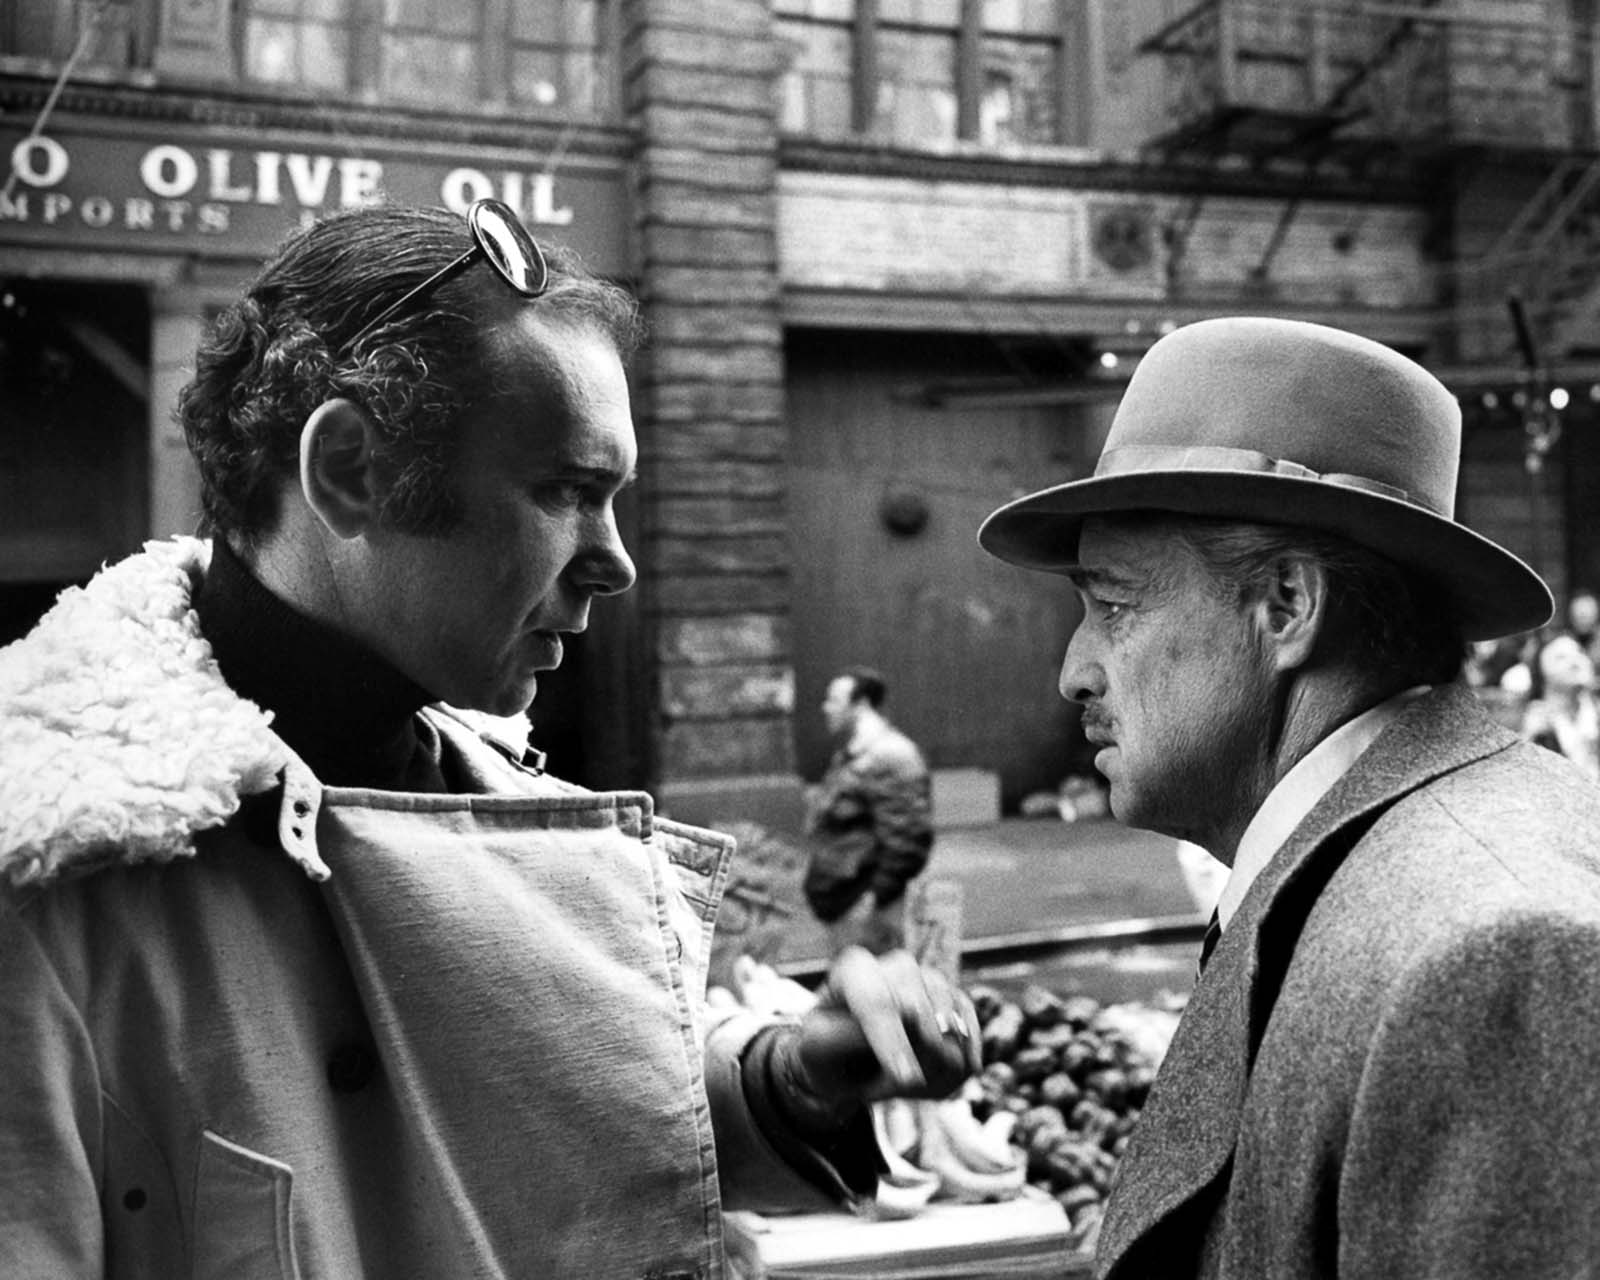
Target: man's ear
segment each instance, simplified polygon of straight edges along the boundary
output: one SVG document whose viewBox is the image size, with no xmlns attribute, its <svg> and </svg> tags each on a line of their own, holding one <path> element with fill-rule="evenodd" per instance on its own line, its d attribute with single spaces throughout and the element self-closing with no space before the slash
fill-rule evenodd
<svg viewBox="0 0 1600 1280">
<path fill-rule="evenodd" d="M 1327 625 L 1329 601 L 1329 581 L 1325 568 L 1313 560 L 1298 556 L 1284 556 L 1276 562 L 1270 582 L 1256 606 L 1261 641 L 1275 668 L 1285 672 L 1304 667 L 1310 660 L 1318 639 Z"/>
<path fill-rule="evenodd" d="M 355 538 L 378 521 L 381 495 L 373 454 L 377 441 L 376 428 L 364 410 L 348 399 L 338 398 L 323 402 L 308 418 L 300 436 L 299 473 L 301 489 L 307 503 L 320 522 L 339 538 Z"/>
</svg>

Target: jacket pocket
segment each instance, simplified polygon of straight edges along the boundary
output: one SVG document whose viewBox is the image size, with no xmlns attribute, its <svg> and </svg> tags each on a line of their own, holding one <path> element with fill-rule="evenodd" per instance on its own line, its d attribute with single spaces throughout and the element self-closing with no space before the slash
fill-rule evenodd
<svg viewBox="0 0 1600 1280">
<path fill-rule="evenodd" d="M 203 1132 L 198 1165 L 195 1210 L 194 1280 L 300 1280 L 291 1227 L 292 1169 L 287 1165 L 257 1153 L 207 1130 Z"/>
</svg>

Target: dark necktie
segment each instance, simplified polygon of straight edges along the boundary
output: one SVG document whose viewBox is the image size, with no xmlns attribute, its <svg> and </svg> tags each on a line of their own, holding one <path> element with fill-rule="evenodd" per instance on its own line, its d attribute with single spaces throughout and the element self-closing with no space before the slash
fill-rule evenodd
<svg viewBox="0 0 1600 1280">
<path fill-rule="evenodd" d="M 1222 928 L 1218 912 L 1214 908 L 1209 921 L 1203 939 L 1198 959 L 1196 975 L 1197 979 L 1204 969 L 1222 934 Z"/>
</svg>

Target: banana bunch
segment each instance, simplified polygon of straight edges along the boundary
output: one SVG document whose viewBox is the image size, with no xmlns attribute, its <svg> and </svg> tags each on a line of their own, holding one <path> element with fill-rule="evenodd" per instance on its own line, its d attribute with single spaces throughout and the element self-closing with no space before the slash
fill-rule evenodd
<svg viewBox="0 0 1600 1280">
<path fill-rule="evenodd" d="M 894 1219 L 914 1217 L 941 1188 L 938 1174 L 917 1167 L 904 1154 L 915 1147 L 917 1138 L 917 1104 L 903 1099 L 891 1099 L 872 1105 L 872 1118 L 879 1149 L 885 1168 L 880 1176 L 873 1204 L 874 1215 L 879 1218 Z"/>
<path fill-rule="evenodd" d="M 971 1203 L 1009 1200 L 1021 1194 L 1027 1177 L 1026 1153 L 1011 1142 L 1018 1112 L 998 1108 L 982 1123 L 973 1112 L 973 1081 L 967 1091 L 945 1101 L 892 1098 L 872 1105 L 872 1119 L 884 1166 L 872 1211 L 880 1218 L 915 1217 L 932 1199 Z M 800 1017 L 815 1004 L 815 993 L 746 954 L 733 963 L 731 988 L 713 987 L 706 998 L 713 1007 L 736 1005 L 779 1016 Z"/>
<path fill-rule="evenodd" d="M 889 1170 L 880 1180 L 878 1207 L 883 1216 L 909 1216 L 933 1198 L 969 1204 L 1007 1200 L 1022 1194 L 1027 1172 L 1025 1155 L 1009 1141 L 1017 1116 L 1011 1111 L 997 1111 L 986 1122 L 979 1122 L 965 1096 L 938 1101 L 887 1100 L 874 1106 L 874 1121 Z"/>
</svg>

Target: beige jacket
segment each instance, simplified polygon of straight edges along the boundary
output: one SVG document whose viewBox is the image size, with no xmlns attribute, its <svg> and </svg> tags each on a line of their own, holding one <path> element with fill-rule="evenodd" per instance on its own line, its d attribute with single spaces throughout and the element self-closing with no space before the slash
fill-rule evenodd
<svg viewBox="0 0 1600 1280">
<path fill-rule="evenodd" d="M 433 707 L 424 722 L 475 779 L 474 795 L 430 797 L 323 787 L 271 732 L 267 717 L 222 684 L 187 602 L 207 547 L 182 539 L 152 546 L 67 595 L 31 636 L 0 653 L 0 932 L 0 1276 L 276 1280 L 304 1277 L 714 1277 L 721 1274 L 721 1176 L 737 1200 L 820 1208 L 825 1198 L 781 1164 L 751 1123 L 739 1083 L 738 1054 L 760 1024 L 746 1014 L 708 1022 L 702 1003 L 709 938 L 732 847 L 725 837 L 661 821 L 641 793 L 587 794 L 522 768 L 502 726 Z"/>
</svg>

